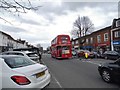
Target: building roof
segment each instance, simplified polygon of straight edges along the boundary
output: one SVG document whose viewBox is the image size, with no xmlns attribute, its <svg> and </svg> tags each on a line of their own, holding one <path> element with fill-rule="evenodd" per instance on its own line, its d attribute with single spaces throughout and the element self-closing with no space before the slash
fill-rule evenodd
<svg viewBox="0 0 120 90">
<path fill-rule="evenodd" d="M 7 39 L 10 39 L 18 43 L 20 43 L 24 44 L 25 42 L 25 40 L 16 40 L 10 35 L 2 31 L 0 31 L 0 33 L 1 33 L 6 36 L 9 38 Z"/>
<path fill-rule="evenodd" d="M 120 18 L 116 19 L 117 18 L 113 19 L 112 26 L 111 27 L 112 29 L 116 27 L 116 21 L 119 20 L 120 20 Z"/>
<path fill-rule="evenodd" d="M 8 38 L 14 40 L 14 38 L 10 35 L 2 31 L 0 31 L 0 33 L 2 33 L 4 35 L 8 36 Z"/>
</svg>

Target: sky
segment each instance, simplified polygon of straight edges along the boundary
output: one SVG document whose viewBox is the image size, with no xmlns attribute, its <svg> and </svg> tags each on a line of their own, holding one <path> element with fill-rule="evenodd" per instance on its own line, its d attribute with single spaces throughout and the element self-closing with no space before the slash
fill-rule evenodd
<svg viewBox="0 0 120 90">
<path fill-rule="evenodd" d="M 8 12 L 4 10 L 0 10 L 0 16 L 10 22 L 10 23 L 3 21 L 5 20 L 0 20 L 1 27 L 1 31 L 5 32 L 9 34 L 15 39 L 20 39 L 18 38 L 25 40 L 31 44 L 33 45 L 40 44 L 45 50 L 50 44 L 51 40 L 55 38 L 57 35 L 62 34 L 67 34 L 71 36 L 71 34 L 70 33 L 73 28 L 73 24 L 75 20 L 76 20 L 78 16 L 88 16 L 94 25 L 95 28 L 94 31 L 98 30 L 111 25 L 114 18 L 118 18 L 118 0 L 109 0 L 105 2 L 102 0 L 101 1 L 89 0 L 83 2 L 83 1 L 74 0 L 55 0 L 57 1 L 49 0 L 30 0 L 32 4 L 32 6 L 42 6 L 37 10 L 36 11 L 30 10 L 26 10 L 27 13 L 14 13 Z"/>
</svg>

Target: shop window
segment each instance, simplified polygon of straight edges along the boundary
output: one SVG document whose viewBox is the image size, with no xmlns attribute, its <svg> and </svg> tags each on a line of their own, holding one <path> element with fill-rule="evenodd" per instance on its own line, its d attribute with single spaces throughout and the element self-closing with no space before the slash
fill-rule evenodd
<svg viewBox="0 0 120 90">
<path fill-rule="evenodd" d="M 108 33 L 105 33 L 104 36 L 104 41 L 108 41 Z"/>
</svg>

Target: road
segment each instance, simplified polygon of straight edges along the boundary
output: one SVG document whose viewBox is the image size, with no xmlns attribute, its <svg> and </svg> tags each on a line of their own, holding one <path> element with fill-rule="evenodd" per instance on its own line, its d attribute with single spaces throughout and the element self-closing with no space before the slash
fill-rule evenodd
<svg viewBox="0 0 120 90">
<path fill-rule="evenodd" d="M 79 60 L 78 58 L 74 58 L 70 59 L 59 60 L 52 58 L 51 57 L 49 54 L 45 54 L 44 56 L 43 54 L 43 60 L 44 62 L 48 67 L 52 76 L 51 82 L 49 86 L 46 88 L 120 88 L 120 86 L 118 84 L 114 83 L 109 84 L 104 82 L 101 78 L 98 72 L 97 67 L 100 63 L 107 62 L 104 60 L 89 60 L 91 59 L 85 60 Z"/>
</svg>

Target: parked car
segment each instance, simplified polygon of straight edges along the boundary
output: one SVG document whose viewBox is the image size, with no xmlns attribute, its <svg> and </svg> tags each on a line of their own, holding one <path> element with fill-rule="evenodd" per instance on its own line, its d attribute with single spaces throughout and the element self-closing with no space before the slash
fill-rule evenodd
<svg viewBox="0 0 120 90">
<path fill-rule="evenodd" d="M 51 54 L 51 51 L 47 51 L 47 54 Z"/>
<path fill-rule="evenodd" d="M 31 59 L 31 60 L 35 61 L 39 63 L 41 63 L 39 59 L 39 57 L 35 52 L 23 51 L 25 52 L 21 51 L 7 51 L 0 54 L 5 55 L 19 55 L 24 56 Z"/>
<path fill-rule="evenodd" d="M 77 52 L 73 50 L 72 51 L 72 56 L 77 56 Z"/>
<path fill-rule="evenodd" d="M 102 64 L 98 66 L 98 70 L 103 80 L 108 83 L 116 80 L 119 81 L 120 81 L 120 57 L 118 60 L 106 63 Z"/>
<path fill-rule="evenodd" d="M 78 57 L 85 57 L 85 53 L 87 53 L 89 58 L 93 58 L 94 57 L 94 53 L 87 50 L 79 50 L 77 53 Z"/>
<path fill-rule="evenodd" d="M 105 51 L 102 55 L 103 58 L 108 59 L 114 59 L 115 60 L 119 58 L 120 56 L 120 54 L 118 52 L 114 51 Z"/>
<path fill-rule="evenodd" d="M 94 54 L 94 58 L 100 58 L 101 57 L 99 53 L 96 51 L 90 51 Z"/>
<path fill-rule="evenodd" d="M 43 88 L 49 84 L 51 79 L 51 76 L 49 72 L 47 67 L 46 66 L 35 62 L 30 59 L 23 56 L 13 55 L 0 55 L 0 64 L 3 64 L 1 65 L 0 66 L 0 68 L 4 68 L 0 71 L 1 74 L 2 72 L 2 76 L 0 77 L 2 81 L 2 88 L 35 88 L 33 89 L 38 88 Z"/>
<path fill-rule="evenodd" d="M 13 49 L 13 51 L 28 51 L 37 53 L 38 57 L 39 55 L 39 60 L 41 60 L 42 56 L 42 52 L 38 49 L 40 48 L 33 47 L 35 48 L 23 48 Z"/>
</svg>

